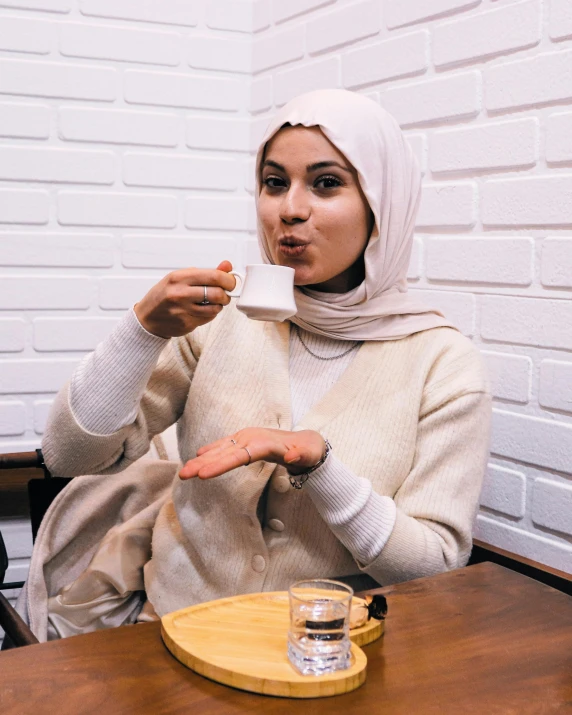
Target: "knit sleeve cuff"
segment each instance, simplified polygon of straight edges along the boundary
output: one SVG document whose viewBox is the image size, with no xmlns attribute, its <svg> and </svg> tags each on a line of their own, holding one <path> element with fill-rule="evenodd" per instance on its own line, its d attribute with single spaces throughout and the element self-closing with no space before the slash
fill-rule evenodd
<svg viewBox="0 0 572 715">
<path fill-rule="evenodd" d="M 321 467 L 311 474 L 304 487 L 324 520 L 362 568 L 379 557 L 392 532 L 396 517 L 396 505 L 390 497 L 380 495 L 373 491 L 371 483 L 367 479 L 357 476 L 332 453 Z"/>
</svg>

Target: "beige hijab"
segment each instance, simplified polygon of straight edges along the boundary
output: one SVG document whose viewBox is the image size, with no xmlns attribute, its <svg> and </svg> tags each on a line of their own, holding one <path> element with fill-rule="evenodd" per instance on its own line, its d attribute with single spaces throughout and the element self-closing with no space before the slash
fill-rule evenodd
<svg viewBox="0 0 572 715">
<path fill-rule="evenodd" d="M 260 166 L 266 144 L 284 124 L 320 127 L 325 136 L 341 151 L 357 171 L 361 187 L 375 217 L 375 224 L 365 251 L 365 280 L 353 290 L 343 294 L 326 293 L 300 287 L 294 290 L 299 313 L 291 320 L 308 331 L 335 338 L 350 340 L 386 340 L 399 339 L 420 331 L 442 326 L 453 327 L 437 309 L 429 307 L 408 295 L 406 276 L 411 254 L 415 222 L 421 195 L 421 175 L 415 156 L 394 118 L 372 100 L 346 90 L 318 90 L 299 96 L 284 106 L 270 123 L 258 150 L 256 166 L 257 198 L 260 191 Z M 266 237 L 259 221 L 258 238 L 263 260 L 272 263 Z"/>
</svg>

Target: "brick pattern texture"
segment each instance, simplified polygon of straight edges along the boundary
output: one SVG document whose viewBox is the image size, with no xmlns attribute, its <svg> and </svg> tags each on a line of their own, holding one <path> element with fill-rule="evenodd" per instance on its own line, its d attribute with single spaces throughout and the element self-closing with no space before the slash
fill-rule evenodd
<svg viewBox="0 0 572 715">
<path fill-rule="evenodd" d="M 496 403 L 491 458 L 475 534 L 483 540 L 572 573 L 572 63 L 572 0 L 200 0 L 184 3 L 167 0 L 9 0 L 0 9 L 0 361 L 0 451 L 18 451 L 38 446 L 52 396 L 80 360 L 154 281 L 173 268 L 191 264 L 210 266 L 227 257 L 239 266 L 258 260 L 254 236 L 252 153 L 271 113 L 299 92 L 321 87 L 344 87 L 370 96 L 395 115 L 410 140 L 423 172 L 425 187 L 409 275 L 410 288 L 442 308 L 484 352 Z M 13 569 L 26 570 L 25 527 L 12 524 L 9 534 L 17 556 Z"/>
</svg>

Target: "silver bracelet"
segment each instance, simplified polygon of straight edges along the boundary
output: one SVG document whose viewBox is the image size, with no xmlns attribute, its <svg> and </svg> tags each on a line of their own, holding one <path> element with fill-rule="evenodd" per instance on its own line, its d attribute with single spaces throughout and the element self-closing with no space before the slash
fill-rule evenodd
<svg viewBox="0 0 572 715">
<path fill-rule="evenodd" d="M 325 452 L 321 459 L 313 466 L 304 472 L 295 475 L 289 474 L 289 480 L 292 487 L 299 490 L 307 480 L 310 474 L 315 471 L 324 464 L 330 453 L 332 448 L 328 440 L 324 438 L 325 446 Z"/>
</svg>

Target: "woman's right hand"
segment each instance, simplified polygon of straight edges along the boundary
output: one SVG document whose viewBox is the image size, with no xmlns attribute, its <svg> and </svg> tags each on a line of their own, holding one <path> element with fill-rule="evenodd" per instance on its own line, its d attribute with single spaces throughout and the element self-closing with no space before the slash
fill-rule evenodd
<svg viewBox="0 0 572 715">
<path fill-rule="evenodd" d="M 224 306 L 230 303 L 230 299 L 225 291 L 232 291 L 236 285 L 235 277 L 228 274 L 232 269 L 232 264 L 225 260 L 215 269 L 188 268 L 171 272 L 152 288 L 134 308 L 138 320 L 147 331 L 159 337 L 168 338 L 182 336 L 211 321 L 219 314 Z M 200 305 L 204 298 L 204 286 L 207 286 L 208 305 Z"/>
</svg>

